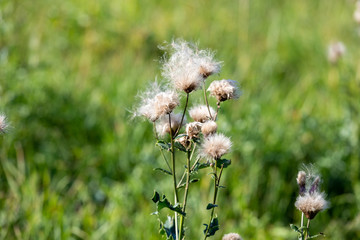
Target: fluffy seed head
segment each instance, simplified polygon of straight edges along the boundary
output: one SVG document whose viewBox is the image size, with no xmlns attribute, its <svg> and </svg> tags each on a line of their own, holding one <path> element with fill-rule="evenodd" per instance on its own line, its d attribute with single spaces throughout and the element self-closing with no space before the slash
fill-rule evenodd
<svg viewBox="0 0 360 240">
<path fill-rule="evenodd" d="M 215 116 L 215 112 L 213 108 L 209 107 L 211 115 L 211 117 L 210 118 L 209 112 L 209 111 L 206 105 L 201 105 L 193 107 L 192 107 L 189 111 L 190 116 L 194 121 L 203 123 L 209 120 L 210 119 Z"/>
<path fill-rule="evenodd" d="M 158 135 L 162 137 L 170 133 L 169 115 L 164 115 L 166 116 L 161 117 L 157 123 L 156 124 L 156 131 L 158 134 Z M 171 119 L 171 129 L 173 133 L 179 128 L 181 122 L 182 114 L 175 114 L 171 113 L 170 115 Z M 182 127 L 186 122 L 186 117 L 184 117 L 184 119 L 182 123 Z"/>
<path fill-rule="evenodd" d="M 232 145 L 232 143 L 230 139 L 222 134 L 216 133 L 205 138 L 200 148 L 200 156 L 211 159 L 215 159 L 216 160 L 221 158 L 224 154 L 228 153 Z"/>
<path fill-rule="evenodd" d="M 312 194 L 307 193 L 303 196 L 298 196 L 298 197 L 295 203 L 296 208 L 297 208 L 302 212 L 303 212 L 308 219 L 313 219 L 317 214 L 319 212 L 327 208 L 328 207 L 328 203 L 325 199 L 325 197 L 324 193 L 314 192 L 316 193 Z"/>
<path fill-rule="evenodd" d="M 306 191 L 306 173 L 303 171 L 299 171 L 298 174 L 297 179 L 296 179 L 299 186 L 299 195 L 304 196 Z"/>
<path fill-rule="evenodd" d="M 228 80 L 222 79 L 224 80 L 213 81 L 210 85 L 207 91 L 209 91 L 211 96 L 215 96 L 218 101 L 225 101 L 231 99 L 237 99 L 239 98 L 241 93 L 239 89 L 238 84 L 236 81 L 232 80 Z"/>
<path fill-rule="evenodd" d="M 215 133 L 217 129 L 217 125 L 215 121 L 210 120 L 202 124 L 201 131 L 206 138 L 208 136 Z"/>
<path fill-rule="evenodd" d="M 176 139 L 175 141 L 178 142 L 187 149 L 190 145 L 189 137 L 187 136 L 183 136 L 181 137 Z"/>
<path fill-rule="evenodd" d="M 0 114 L 0 133 L 1 133 L 5 132 L 8 126 L 8 125 L 6 121 L 6 116 L 2 114 Z"/>
<path fill-rule="evenodd" d="M 163 90 L 156 82 L 151 85 L 147 91 L 140 95 L 141 101 L 137 110 L 135 114 L 137 116 L 143 116 L 147 118 L 153 122 L 160 118 L 163 115 L 171 113 L 179 104 L 179 98 L 177 93 L 174 90 L 166 89 Z"/>
<path fill-rule="evenodd" d="M 229 234 L 225 234 L 222 239 L 223 240 L 242 240 L 241 236 L 239 234 L 235 233 L 227 233 Z"/>
<path fill-rule="evenodd" d="M 197 122 L 191 122 L 186 125 L 186 133 L 190 139 L 194 137 L 198 137 L 199 134 L 201 130 L 201 123 Z"/>
<path fill-rule="evenodd" d="M 187 42 L 183 40 L 175 40 L 164 49 L 169 49 L 170 54 L 169 58 L 164 60 L 162 70 L 162 75 L 167 79 L 174 85 L 176 89 L 189 93 L 200 88 L 206 78 L 212 74 L 220 72 L 221 66 L 221 62 L 214 61 L 214 55 L 211 51 L 207 50 L 198 50 L 196 45 Z"/>
<path fill-rule="evenodd" d="M 338 62 L 341 57 L 345 54 L 346 50 L 346 49 L 345 45 L 341 42 L 337 42 L 329 45 L 328 50 L 328 59 L 330 63 L 334 64 Z"/>
</svg>

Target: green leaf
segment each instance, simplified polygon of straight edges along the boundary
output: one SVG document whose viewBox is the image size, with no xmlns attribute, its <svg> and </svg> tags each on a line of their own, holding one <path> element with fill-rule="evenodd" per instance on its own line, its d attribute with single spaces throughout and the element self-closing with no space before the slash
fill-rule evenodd
<svg viewBox="0 0 360 240">
<path fill-rule="evenodd" d="M 160 140 L 158 141 L 157 141 L 156 145 L 160 147 L 162 149 L 169 151 L 171 150 L 171 144 L 169 143 L 167 143 L 161 140 Z"/>
<path fill-rule="evenodd" d="M 189 183 L 194 183 L 199 181 L 199 179 L 191 179 Z M 182 188 L 186 186 L 186 183 L 181 184 L 178 188 L 178 189 Z"/>
<path fill-rule="evenodd" d="M 187 152 L 187 150 L 183 145 L 178 142 L 175 142 L 174 145 L 174 147 L 181 151 L 186 152 Z"/>
<path fill-rule="evenodd" d="M 217 167 L 220 168 L 222 167 L 223 164 L 223 168 L 227 168 L 231 163 L 231 160 L 225 159 L 220 159 L 216 161 Z"/>
<path fill-rule="evenodd" d="M 324 233 L 319 233 L 319 234 L 311 236 L 312 237 L 308 237 L 308 239 L 310 239 L 320 237 L 325 237 Z"/>
<path fill-rule="evenodd" d="M 204 234 L 209 237 L 209 236 L 213 236 L 219 228 L 218 218 L 213 218 L 210 224 L 210 226 L 209 226 L 206 224 L 204 224 L 206 227 L 204 231 Z"/>
<path fill-rule="evenodd" d="M 160 228 L 159 233 L 162 235 L 166 234 L 167 239 L 175 239 L 176 237 L 175 226 L 174 219 L 169 216 L 168 215 L 167 221 L 164 223 L 160 222 Z"/>
<path fill-rule="evenodd" d="M 152 200 L 157 206 L 157 210 L 159 211 L 164 208 L 167 208 L 173 211 L 177 212 L 182 215 L 184 216 L 186 215 L 182 210 L 182 209 L 179 204 L 175 205 L 172 205 L 167 199 L 165 195 L 161 196 L 163 197 L 161 199 L 160 196 L 155 190 Z"/>
<path fill-rule="evenodd" d="M 218 205 L 209 203 L 206 208 L 208 210 L 212 209 L 213 208 L 218 207 Z"/>
<path fill-rule="evenodd" d="M 169 175 L 173 175 L 172 174 L 170 171 L 160 168 L 155 168 L 152 170 L 160 171 Z"/>
<path fill-rule="evenodd" d="M 187 134 L 179 134 L 178 136 L 173 139 L 178 139 L 182 137 L 187 136 Z"/>
<path fill-rule="evenodd" d="M 210 163 L 200 163 L 198 162 L 195 166 L 193 171 L 195 171 L 195 172 L 201 169 L 202 169 L 206 168 L 210 166 Z"/>
<path fill-rule="evenodd" d="M 291 229 L 292 229 L 296 232 L 301 233 L 301 232 L 297 226 L 293 224 L 290 224 Z"/>
</svg>

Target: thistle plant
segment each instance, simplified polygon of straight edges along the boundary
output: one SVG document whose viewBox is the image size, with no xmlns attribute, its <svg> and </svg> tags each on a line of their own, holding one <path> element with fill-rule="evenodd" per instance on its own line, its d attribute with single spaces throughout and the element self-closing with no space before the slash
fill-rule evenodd
<svg viewBox="0 0 360 240">
<path fill-rule="evenodd" d="M 210 169 L 213 185 L 213 198 L 203 207 L 210 211 L 209 218 L 205 220 L 204 239 L 214 235 L 219 228 L 219 222 L 214 210 L 218 207 L 217 202 L 221 179 L 224 169 L 230 165 L 231 161 L 222 157 L 231 150 L 232 143 L 230 139 L 221 133 L 217 133 L 218 129 L 217 119 L 222 103 L 228 100 L 239 98 L 240 94 L 238 83 L 232 80 L 226 80 L 212 81 L 208 89 L 205 87 L 209 77 L 220 72 L 222 62 L 215 60 L 213 51 L 207 50 L 201 50 L 195 45 L 182 40 L 176 40 L 161 48 L 167 52 L 162 60 L 162 75 L 164 82 L 151 84 L 148 90 L 140 94 L 140 101 L 134 115 L 147 118 L 153 125 L 156 144 L 164 161 L 164 166 L 155 169 L 169 176 L 168 180 L 172 182 L 173 190 L 172 197 L 168 197 L 155 191 L 152 201 L 156 204 L 157 211 L 155 213 L 160 223 L 160 233 L 168 239 L 185 239 L 187 225 L 189 189 L 193 183 L 200 180 L 194 177 L 202 170 Z M 190 107 L 194 101 L 191 94 L 201 88 L 203 92 L 203 104 L 194 105 Z M 172 213 L 164 222 L 159 212 L 165 208 L 169 209 Z M 216 110 L 209 105 L 208 94 L 217 100 Z M 183 108 L 179 110 L 180 98 L 185 95 Z M 179 164 L 186 166 L 184 168 L 178 169 Z"/>
<path fill-rule="evenodd" d="M 302 212 L 301 219 L 301 223 L 300 228 L 292 224 L 290 225 L 292 229 L 298 233 L 298 240 L 305 240 L 314 238 L 325 235 L 322 233 L 311 236 L 310 233 L 310 221 L 314 219 L 317 214 L 321 211 L 329 207 L 329 205 L 325 198 L 326 197 L 324 192 L 320 192 L 320 187 L 321 179 L 319 175 L 314 173 L 314 171 L 309 168 L 306 168 L 306 172 L 304 171 L 299 171 L 297 178 L 297 183 L 299 187 L 299 195 L 295 203 L 295 207 Z M 304 215 L 307 219 L 306 227 L 304 224 Z"/>
</svg>

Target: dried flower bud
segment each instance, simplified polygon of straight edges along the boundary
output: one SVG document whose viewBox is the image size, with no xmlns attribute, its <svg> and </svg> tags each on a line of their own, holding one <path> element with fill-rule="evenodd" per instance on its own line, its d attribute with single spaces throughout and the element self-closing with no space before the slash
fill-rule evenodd
<svg viewBox="0 0 360 240">
<path fill-rule="evenodd" d="M 169 115 L 164 115 L 166 116 L 161 117 L 159 121 L 156 125 L 156 132 L 162 137 L 169 133 L 170 133 Z M 183 114 L 175 114 L 171 113 L 170 115 L 171 119 L 171 127 L 173 134 L 180 126 L 182 115 Z M 182 123 L 182 127 L 186 122 L 186 118 L 184 116 L 184 119 Z"/>
<path fill-rule="evenodd" d="M 235 233 L 229 233 L 225 235 L 224 235 L 222 239 L 223 240 L 242 240 L 241 236 L 239 234 Z"/>
<path fill-rule="evenodd" d="M 5 132 L 8 126 L 8 125 L 6 121 L 6 116 L 2 114 L 0 114 L 0 133 L 1 133 Z"/>
<path fill-rule="evenodd" d="M 199 134 L 201 130 L 201 123 L 197 122 L 191 122 L 186 125 L 186 133 L 190 139 L 194 137 L 198 137 Z"/>
<path fill-rule="evenodd" d="M 205 137 L 206 137 L 212 134 L 216 133 L 217 129 L 217 125 L 215 121 L 210 120 L 202 124 L 201 131 Z"/>
<path fill-rule="evenodd" d="M 311 195 L 314 194 L 314 193 L 319 191 L 319 185 L 321 180 L 319 176 L 317 176 L 313 182 L 309 191 L 310 196 Z"/>
<path fill-rule="evenodd" d="M 329 45 L 328 50 L 328 59 L 330 63 L 334 64 L 338 62 L 341 57 L 345 54 L 346 50 L 346 49 L 345 45 L 341 42 L 337 42 Z"/>
<path fill-rule="evenodd" d="M 238 87 L 238 83 L 236 81 L 232 80 L 227 80 L 223 80 L 213 81 L 210 85 L 207 91 L 209 91 L 211 96 L 215 96 L 218 101 L 225 101 L 231 99 L 238 99 L 240 96 L 240 91 Z"/>
<path fill-rule="evenodd" d="M 216 160 L 221 158 L 224 154 L 228 153 L 232 145 L 231 140 L 227 137 L 222 134 L 215 134 L 208 136 L 210 137 L 205 138 L 200 148 L 200 156 L 205 157 L 210 159 L 214 159 Z"/>
<path fill-rule="evenodd" d="M 215 116 L 215 112 L 213 108 L 209 107 L 210 108 L 208 109 L 206 105 L 201 105 L 193 107 L 189 110 L 190 117 L 194 120 L 194 121 L 203 123 L 211 119 L 211 117 L 212 117 Z M 210 109 L 211 116 L 209 114 L 209 109 Z"/>
<path fill-rule="evenodd" d="M 181 137 L 176 139 L 175 141 L 179 142 L 179 143 L 187 149 L 188 149 L 189 145 L 190 147 L 190 142 L 188 136 L 183 136 Z"/>
<path fill-rule="evenodd" d="M 316 192 L 315 193 L 311 195 L 312 194 L 307 193 L 303 196 L 299 196 L 296 201 L 295 205 L 300 211 L 304 213 L 307 218 L 311 220 L 312 219 L 317 215 L 317 213 L 327 208 L 328 207 L 328 203 L 325 199 L 324 193 L 320 193 Z"/>
<path fill-rule="evenodd" d="M 299 171 L 298 174 L 297 179 L 296 179 L 299 186 L 299 194 L 300 196 L 304 196 L 306 192 L 306 173 L 303 171 Z"/>
</svg>

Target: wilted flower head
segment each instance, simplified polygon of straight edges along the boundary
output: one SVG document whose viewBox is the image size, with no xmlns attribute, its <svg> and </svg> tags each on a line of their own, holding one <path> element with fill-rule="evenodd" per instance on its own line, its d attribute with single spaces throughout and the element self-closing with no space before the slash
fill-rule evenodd
<svg viewBox="0 0 360 240">
<path fill-rule="evenodd" d="M 357 1 L 356 3 L 356 7 L 354 13 L 354 15 L 353 16 L 356 23 L 360 24 L 360 1 Z"/>
<path fill-rule="evenodd" d="M 229 234 L 225 234 L 222 239 L 223 240 L 242 240 L 241 236 L 239 234 L 235 233 L 227 233 Z"/>
<path fill-rule="evenodd" d="M 304 166 L 306 171 L 299 171 L 297 178 L 297 182 L 299 186 L 299 195 L 295 203 L 295 205 L 299 210 L 303 212 L 308 219 L 313 219 L 317 213 L 324 209 L 328 207 L 328 203 L 325 199 L 325 194 L 320 192 L 320 184 L 321 180 L 320 176 L 316 174 L 312 166 Z"/>
<path fill-rule="evenodd" d="M 179 99 L 178 94 L 173 90 L 167 89 L 163 90 L 156 82 L 150 86 L 148 90 L 140 95 L 141 100 L 138 108 L 135 114 L 136 115 L 144 116 L 153 122 L 160 118 L 163 115 L 171 113 L 175 107 L 179 105 Z"/>
<path fill-rule="evenodd" d="M 199 134 L 201 130 L 201 123 L 197 122 L 191 122 L 186 125 L 186 133 L 190 139 L 194 137 L 198 137 Z"/>
<path fill-rule="evenodd" d="M 187 149 L 190 145 L 190 141 L 188 136 L 181 136 L 183 137 L 176 138 L 175 141 L 178 142 Z"/>
<path fill-rule="evenodd" d="M 213 108 L 209 107 L 210 108 L 208 109 L 206 105 L 197 105 L 199 106 L 192 107 L 189 111 L 190 116 L 194 121 L 203 123 L 209 120 L 210 119 L 215 115 L 215 112 Z M 211 116 L 210 118 L 209 111 L 209 110 L 210 109 Z"/>
<path fill-rule="evenodd" d="M 341 42 L 337 42 L 329 45 L 328 50 L 328 61 L 329 59 L 330 63 L 334 63 L 333 64 L 337 63 L 340 58 L 345 54 L 346 50 L 346 49 L 345 45 Z"/>
<path fill-rule="evenodd" d="M 6 121 L 6 116 L 2 114 L 0 114 L 0 133 L 1 133 L 5 132 L 8 126 L 8 125 Z"/>
<path fill-rule="evenodd" d="M 200 88 L 206 78 L 212 74 L 219 72 L 221 68 L 221 62 L 214 61 L 214 55 L 211 51 L 207 50 L 198 50 L 196 46 L 189 43 L 183 40 L 177 40 L 168 45 L 170 55 L 169 59 L 165 59 L 162 69 L 163 70 L 162 75 L 172 83 L 174 84 L 175 88 L 189 93 Z"/>
<path fill-rule="evenodd" d="M 158 135 L 163 137 L 164 136 L 169 133 L 170 133 L 170 126 L 169 119 L 169 115 L 164 115 L 166 116 L 161 117 L 159 121 L 157 122 L 156 127 L 156 131 L 158 134 Z M 171 128 L 173 133 L 180 127 L 182 116 L 182 114 L 176 114 L 172 113 L 170 114 L 171 122 Z M 182 123 L 182 127 L 186 122 L 186 117 L 185 116 Z"/>
<path fill-rule="evenodd" d="M 200 155 L 207 158 L 214 159 L 216 160 L 221 158 L 224 154 L 228 153 L 232 145 L 232 143 L 230 139 L 222 134 L 217 133 L 209 136 L 205 138 L 201 146 L 200 151 Z"/>
<path fill-rule="evenodd" d="M 207 91 L 209 91 L 211 96 L 212 96 L 216 97 L 218 101 L 225 101 L 231 99 L 237 99 L 239 98 L 241 93 L 240 92 L 237 81 L 231 80 L 227 80 L 223 80 L 213 81 L 210 85 Z"/>
<path fill-rule="evenodd" d="M 202 124 L 201 131 L 205 137 L 206 137 L 211 134 L 215 133 L 217 129 L 217 125 L 215 121 L 210 120 Z"/>
<path fill-rule="evenodd" d="M 327 208 L 328 207 L 328 203 L 325 199 L 325 195 L 324 193 L 314 192 L 313 194 L 307 193 L 303 196 L 298 196 L 297 201 L 296 199 L 295 206 L 302 212 L 303 212 L 308 219 L 313 219 L 317 214 L 319 212 Z"/>
</svg>

